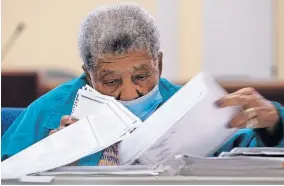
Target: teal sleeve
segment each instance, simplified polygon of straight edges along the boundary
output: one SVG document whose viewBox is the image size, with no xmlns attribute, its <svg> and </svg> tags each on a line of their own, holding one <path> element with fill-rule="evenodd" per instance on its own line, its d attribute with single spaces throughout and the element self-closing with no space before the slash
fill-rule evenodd
<svg viewBox="0 0 284 186">
<path fill-rule="evenodd" d="M 3 136 L 1 140 L 1 159 L 2 161 L 10 157 L 40 140 L 48 135 L 49 130 L 41 126 L 42 120 L 45 118 L 41 118 L 41 114 L 40 107 L 37 107 L 38 102 L 35 102 L 25 109 L 25 110 L 13 123 L 8 129 Z"/>
<path fill-rule="evenodd" d="M 100 160 L 103 153 L 103 151 L 99 151 L 101 152 L 98 152 L 94 154 L 87 156 L 83 158 L 78 161 L 78 166 L 97 166 Z"/>
<path fill-rule="evenodd" d="M 255 129 L 257 144 L 257 146 L 262 147 L 284 147 L 284 108 L 281 104 L 276 102 L 272 102 L 277 110 L 280 116 L 279 121 L 276 125 L 276 127 L 273 133 L 269 133 L 266 129 Z"/>
<path fill-rule="evenodd" d="M 217 156 L 222 152 L 228 152 L 232 150 L 233 148 L 238 147 L 245 147 L 254 146 L 255 144 L 255 132 L 251 129 L 241 129 L 234 133 L 234 134 L 231 138 L 222 145 L 220 149 L 219 149 L 213 154 L 210 155 L 213 156 Z"/>
<path fill-rule="evenodd" d="M 276 102 L 273 102 L 273 103 L 278 111 L 280 117 L 279 121 L 276 126 L 274 133 L 268 133 L 266 129 L 254 129 L 256 130 L 248 129 L 241 129 L 234 134 L 229 140 L 224 143 L 224 145 L 213 154 L 210 156 L 217 156 L 222 152 L 228 152 L 232 150 L 233 148 L 238 147 L 284 147 L 284 107 L 280 104 Z"/>
</svg>

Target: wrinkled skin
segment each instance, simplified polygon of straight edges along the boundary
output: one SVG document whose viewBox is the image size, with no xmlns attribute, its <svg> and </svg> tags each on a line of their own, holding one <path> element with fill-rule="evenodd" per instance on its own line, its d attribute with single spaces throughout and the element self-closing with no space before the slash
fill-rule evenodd
<svg viewBox="0 0 284 186">
<path fill-rule="evenodd" d="M 146 52 L 132 52 L 124 54 L 113 56 L 115 55 L 105 55 L 103 59 L 99 59 L 95 66 L 89 71 L 84 65 L 83 68 L 87 77 L 88 84 L 94 88 L 99 92 L 105 95 L 112 96 L 119 100 L 128 101 L 136 99 L 146 94 L 152 90 L 157 84 L 161 75 L 162 69 L 162 53 L 160 52 L 156 60 L 148 56 Z M 62 117 L 59 128 L 51 131 L 50 134 L 52 134 L 65 127 L 76 122 L 76 118 L 67 115 Z"/>
</svg>

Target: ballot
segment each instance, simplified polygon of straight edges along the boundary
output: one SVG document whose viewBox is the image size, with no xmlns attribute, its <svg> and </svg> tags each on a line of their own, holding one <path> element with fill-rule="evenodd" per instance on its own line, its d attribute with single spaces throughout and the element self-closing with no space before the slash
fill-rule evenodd
<svg viewBox="0 0 284 186">
<path fill-rule="evenodd" d="M 23 176 L 43 172 L 67 165 L 79 160 L 84 157 L 103 150 L 108 147 L 120 141 L 132 131 L 141 120 L 121 105 L 116 102 L 114 98 L 98 95 L 82 89 L 78 91 L 72 112 L 79 120 L 75 123 L 43 139 L 2 162 L 2 169 L 1 173 L 2 179 L 11 179 L 20 178 Z"/>
<path fill-rule="evenodd" d="M 218 108 L 215 102 L 227 94 L 225 90 L 208 74 L 202 72 L 193 78 L 147 119 L 144 121 L 143 125 L 139 126 L 127 137 L 119 144 L 119 155 L 121 164 L 128 165 L 137 161 L 141 164 L 158 164 L 171 165 L 174 167 L 176 162 L 174 156 L 181 154 L 188 154 L 201 157 L 210 156 L 228 140 L 237 130 L 227 127 L 233 116 L 239 112 L 240 108 L 236 107 Z"/>
</svg>

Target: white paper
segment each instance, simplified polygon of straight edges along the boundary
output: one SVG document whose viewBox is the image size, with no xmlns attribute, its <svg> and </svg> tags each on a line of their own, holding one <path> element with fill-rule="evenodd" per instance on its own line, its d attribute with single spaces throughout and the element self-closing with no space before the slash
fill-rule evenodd
<svg viewBox="0 0 284 186">
<path fill-rule="evenodd" d="M 94 151 L 99 150 L 100 146 L 92 131 L 91 125 L 89 123 L 86 118 L 85 118 L 72 125 L 71 125 L 56 133 L 40 141 L 2 162 L 2 178 L 10 177 L 15 178 L 28 174 L 40 171 L 44 171 L 71 163 L 85 156 Z"/>
<path fill-rule="evenodd" d="M 40 173 L 36 175 L 45 176 L 66 175 L 129 175 L 127 176 L 136 175 L 140 176 L 145 175 L 157 175 L 162 172 L 166 170 L 166 167 L 154 165 L 148 166 L 150 165 L 136 165 L 134 166 L 68 166 L 57 168 L 56 169 L 41 173 Z"/>
<path fill-rule="evenodd" d="M 206 74 L 202 73 L 195 77 L 184 86 L 163 105 L 138 128 L 128 137 L 121 142 L 119 146 L 120 162 L 123 164 L 132 164 L 137 158 L 141 164 L 151 164 L 155 163 L 162 164 L 174 164 L 174 157 L 179 154 L 189 154 L 199 156 L 208 156 L 216 150 L 232 136 L 236 129 L 228 129 L 228 123 L 237 112 L 237 108 L 233 107 L 220 109 L 215 106 L 215 102 L 227 93 Z"/>
<path fill-rule="evenodd" d="M 284 154 L 284 148 L 281 148 L 277 147 L 279 148 L 267 147 L 254 147 L 246 148 L 238 147 L 233 149 L 229 152 L 232 153 L 259 153 L 276 154 Z"/>
<path fill-rule="evenodd" d="M 85 117 L 89 115 L 94 114 L 107 107 L 107 104 L 104 102 L 98 99 L 93 99 L 89 97 L 88 97 L 84 95 L 88 92 L 81 90 L 79 90 L 77 94 L 72 112 L 72 116 L 73 116 L 79 119 L 83 117 Z M 91 94 L 92 96 L 92 93 Z"/>
<path fill-rule="evenodd" d="M 284 163 L 284 148 L 263 147 L 251 147 L 247 148 L 239 147 L 233 149 L 229 152 L 223 152 L 218 156 L 221 157 L 233 157 L 252 158 L 263 158 L 267 159 L 282 160 Z"/>
<path fill-rule="evenodd" d="M 82 89 L 78 91 L 74 104 L 72 115 L 73 116 L 79 119 L 86 116 L 93 115 L 98 112 L 106 108 L 106 107 L 110 107 L 121 119 L 125 120 L 125 123 L 134 123 L 133 121 L 137 122 L 136 121 L 141 123 L 141 120 L 125 107 L 120 103 L 117 101 L 112 97 L 103 95 L 95 91 L 95 93 L 90 91 L 91 87 L 87 86 L 89 87 L 87 91 Z M 123 116 L 127 115 L 127 117 Z"/>
<path fill-rule="evenodd" d="M 178 175 L 187 176 L 220 176 L 224 177 L 231 176 L 229 177 L 239 176 L 246 177 L 250 176 L 252 177 L 256 176 L 273 177 L 284 177 L 283 160 L 277 158 L 273 159 L 261 157 L 199 157 L 180 155 L 176 157 L 180 164 L 178 164 L 180 168 L 177 173 Z"/>
<path fill-rule="evenodd" d="M 86 117 L 90 120 L 88 121 L 93 124 L 93 131 L 96 135 L 98 140 L 99 141 L 101 146 L 106 146 L 114 139 L 118 139 L 122 136 L 128 132 L 130 132 L 133 128 L 124 123 L 124 121 L 119 118 L 114 112 L 109 112 L 108 108 L 101 111 L 101 112 L 106 114 L 96 115 Z"/>
<path fill-rule="evenodd" d="M 214 169 L 244 169 L 242 170 L 249 169 L 261 169 L 284 168 L 283 165 L 284 159 L 277 158 L 255 157 L 197 157 L 189 155 L 190 156 L 184 155 L 178 155 L 180 156 L 176 156 L 176 159 L 180 161 L 184 164 L 184 166 L 190 167 L 191 169 L 195 168 Z"/>
<path fill-rule="evenodd" d="M 93 115 L 81 118 L 79 121 L 49 136 L 27 148 L 8 159 L 2 162 L 2 179 L 20 178 L 22 176 L 29 174 L 45 171 L 66 165 L 78 160 L 86 156 L 100 151 L 114 144 L 123 139 L 123 136 L 127 134 L 133 130 L 135 125 L 133 123 L 138 122 L 130 118 L 124 119 L 128 117 L 123 111 L 120 116 L 111 109 L 112 108 L 104 105 L 108 104 L 103 104 L 104 106 L 99 107 L 103 110 L 98 111 Z"/>
<path fill-rule="evenodd" d="M 19 181 L 21 182 L 32 183 L 50 183 L 54 180 L 54 176 L 25 176 L 21 177 Z"/>
</svg>

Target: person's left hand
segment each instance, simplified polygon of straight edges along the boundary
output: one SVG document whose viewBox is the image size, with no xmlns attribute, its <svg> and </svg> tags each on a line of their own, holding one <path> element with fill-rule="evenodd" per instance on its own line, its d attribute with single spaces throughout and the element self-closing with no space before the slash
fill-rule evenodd
<svg viewBox="0 0 284 186">
<path fill-rule="evenodd" d="M 243 109 L 243 111 L 237 114 L 230 122 L 230 126 L 234 128 L 268 128 L 269 130 L 273 130 L 280 118 L 277 110 L 271 102 L 267 100 L 258 93 L 255 89 L 251 88 L 245 88 L 237 91 L 231 94 L 229 94 L 217 101 L 217 105 L 222 108 L 229 106 L 241 106 Z"/>
<path fill-rule="evenodd" d="M 51 135 L 66 127 L 67 127 L 72 124 L 76 123 L 78 120 L 78 119 L 70 115 L 66 115 L 62 117 L 60 121 L 60 126 L 57 128 L 50 131 L 49 135 Z"/>
</svg>

